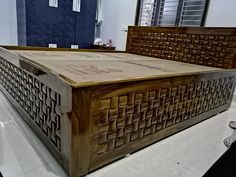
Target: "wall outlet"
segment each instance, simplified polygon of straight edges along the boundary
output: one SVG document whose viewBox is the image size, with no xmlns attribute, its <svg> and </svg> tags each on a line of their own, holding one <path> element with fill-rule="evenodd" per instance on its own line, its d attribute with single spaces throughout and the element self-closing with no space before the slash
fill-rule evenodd
<svg viewBox="0 0 236 177">
<path fill-rule="evenodd" d="M 73 6 L 72 10 L 76 12 L 80 12 L 81 8 L 81 0 L 73 0 Z"/>
<path fill-rule="evenodd" d="M 71 45 L 71 49 L 79 49 L 79 46 L 77 45 Z"/>
<path fill-rule="evenodd" d="M 49 44 L 49 46 L 48 44 L 49 48 L 57 48 L 57 44 Z"/>
<path fill-rule="evenodd" d="M 58 8 L 58 0 L 49 0 L 49 6 L 52 7 Z"/>
</svg>

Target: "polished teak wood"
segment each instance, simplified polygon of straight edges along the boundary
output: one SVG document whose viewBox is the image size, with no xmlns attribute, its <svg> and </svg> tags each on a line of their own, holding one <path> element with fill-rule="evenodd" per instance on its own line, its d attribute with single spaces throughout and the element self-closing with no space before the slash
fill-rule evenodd
<svg viewBox="0 0 236 177">
<path fill-rule="evenodd" d="M 208 66 L 211 58 L 204 58 L 203 65 L 195 59 L 192 65 L 190 60 L 170 61 L 170 57 L 159 59 L 168 55 L 158 56 L 159 49 L 152 47 L 155 52 L 150 51 L 150 47 L 142 46 L 143 42 L 133 40 L 132 35 L 134 28 L 130 28 L 127 47 L 127 52 L 119 52 L 59 51 L 52 51 L 40 49 L 36 50 L 11 47 L 12 51 L 0 48 L 0 88 L 26 121 L 40 138 L 71 177 L 77 177 L 85 175 L 94 170 L 135 151 L 202 121 L 228 109 L 231 103 L 235 87 L 235 69 L 223 69 L 217 60 L 211 60 L 217 62 L 212 65 L 220 68 Z M 148 34 L 147 30 L 160 31 L 167 29 L 134 27 L 135 29 Z M 137 47 L 145 47 L 148 53 L 138 53 L 138 48 L 134 49 L 135 43 Z M 231 64 L 228 68 L 234 68 L 232 57 Z M 166 40 L 164 34 L 160 39 Z M 176 31 L 169 30 L 168 33 L 173 33 Z M 183 55 L 186 59 L 187 52 Z M 229 28 L 225 33 L 228 35 Z M 131 54 L 135 52 L 140 55 Z M 223 33 L 221 28 L 219 33 Z"/>
<path fill-rule="evenodd" d="M 149 56 L 176 61 L 220 68 L 230 69 L 236 67 L 236 28 L 211 28 L 193 27 L 195 28 L 187 27 L 164 27 L 160 28 L 154 27 L 129 27 L 129 30 L 127 44 L 127 52 L 140 55 Z"/>
</svg>

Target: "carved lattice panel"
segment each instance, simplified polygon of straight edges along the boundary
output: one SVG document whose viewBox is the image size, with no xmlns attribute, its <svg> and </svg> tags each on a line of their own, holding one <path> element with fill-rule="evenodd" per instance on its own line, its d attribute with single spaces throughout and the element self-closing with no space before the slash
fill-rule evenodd
<svg viewBox="0 0 236 177">
<path fill-rule="evenodd" d="M 183 85 L 179 85 L 174 87 L 160 88 L 151 90 L 128 93 L 100 100 L 99 124 L 98 145 L 99 145 L 98 154 L 100 154 L 111 151 L 121 146 L 138 140 L 144 137 L 158 132 L 166 128 L 190 119 L 194 119 L 197 116 L 214 109 L 227 104 L 231 102 L 231 95 L 234 84 L 234 77 L 229 77 L 227 78 L 217 79 L 213 80 L 191 83 Z"/>
<path fill-rule="evenodd" d="M 179 28 L 137 27 L 130 27 L 129 32 L 127 44 L 127 52 L 131 53 L 136 54 L 164 59 L 177 61 L 207 66 L 222 68 L 228 69 L 236 67 L 236 66 L 233 66 L 236 59 L 236 29 L 232 28 L 232 29 L 223 29 L 188 28 Z"/>
<path fill-rule="evenodd" d="M 5 89 L 12 97 L 21 107 L 25 111 L 35 124 L 49 140 L 55 148 L 59 151 L 61 150 L 61 114 L 60 110 L 61 102 L 61 96 L 56 92 L 42 83 L 38 80 L 21 69 L 0 57 L 0 83 Z"/>
</svg>

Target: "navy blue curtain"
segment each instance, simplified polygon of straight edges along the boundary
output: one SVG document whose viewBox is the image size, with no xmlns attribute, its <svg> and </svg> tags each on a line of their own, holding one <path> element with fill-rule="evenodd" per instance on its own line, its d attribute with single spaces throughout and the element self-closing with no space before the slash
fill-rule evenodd
<svg viewBox="0 0 236 177">
<path fill-rule="evenodd" d="M 19 45 L 36 46 L 48 47 L 49 43 L 57 44 L 58 47 L 63 47 L 68 48 L 72 45 L 79 45 L 80 48 L 88 48 L 92 45 L 94 41 L 95 21 L 96 14 L 97 0 L 81 0 L 81 12 L 76 12 L 72 11 L 73 0 L 58 0 L 58 8 L 49 7 L 49 0 L 17 0 L 18 30 Z"/>
</svg>

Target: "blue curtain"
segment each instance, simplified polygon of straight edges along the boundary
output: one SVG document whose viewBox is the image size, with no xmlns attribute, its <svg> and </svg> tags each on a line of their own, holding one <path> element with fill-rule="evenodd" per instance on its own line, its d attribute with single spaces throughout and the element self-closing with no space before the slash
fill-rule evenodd
<svg viewBox="0 0 236 177">
<path fill-rule="evenodd" d="M 69 48 L 73 45 L 79 45 L 80 48 L 88 48 L 92 45 L 94 41 L 95 23 L 96 16 L 97 0 L 81 0 L 81 12 L 76 12 L 72 11 L 73 0 L 58 0 L 58 8 L 49 7 L 49 0 L 18 0 L 17 3 L 18 27 L 18 31 L 19 45 L 36 46 L 48 47 L 49 43 L 57 44 L 58 47 L 62 47 Z"/>
</svg>

